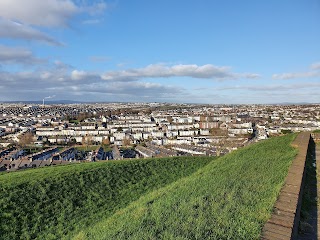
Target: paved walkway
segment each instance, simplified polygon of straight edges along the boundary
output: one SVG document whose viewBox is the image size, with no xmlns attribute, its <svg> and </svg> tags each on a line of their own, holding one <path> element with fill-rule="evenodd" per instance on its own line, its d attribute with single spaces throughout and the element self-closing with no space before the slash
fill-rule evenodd
<svg viewBox="0 0 320 240">
<path fill-rule="evenodd" d="M 320 239 L 320 211 L 319 207 L 320 189 L 320 143 L 317 143 L 316 146 L 316 151 L 315 158 L 316 156 L 317 173 L 317 208 L 318 206 L 317 213 L 317 239 Z"/>
<path fill-rule="evenodd" d="M 318 172 L 308 172 L 312 175 L 307 179 L 308 183 L 308 191 L 309 189 L 310 198 L 315 199 L 316 199 L 317 203 L 316 205 L 313 204 L 309 210 L 308 213 L 309 214 L 307 223 L 303 223 L 303 233 L 299 233 L 297 240 L 315 240 L 319 239 L 320 240 L 319 227 L 320 212 L 318 209 L 318 204 L 319 200 L 318 199 L 320 195 L 320 181 L 319 177 L 320 171 L 320 146 L 318 143 L 314 152 L 314 156 L 315 160 L 316 168 L 317 169 L 313 170 Z"/>
<path fill-rule="evenodd" d="M 298 234 L 298 228 L 300 216 L 300 210 L 302 199 L 302 193 L 301 189 L 303 182 L 303 176 L 305 173 L 305 167 L 308 145 L 310 137 L 310 133 L 306 132 L 299 134 L 291 145 L 298 147 L 298 153 L 291 165 L 288 172 L 284 185 L 281 190 L 278 198 L 274 206 L 272 216 L 263 227 L 261 239 L 266 240 L 283 240 L 296 239 Z"/>
<path fill-rule="evenodd" d="M 292 144 L 297 147 L 298 147 L 299 151 L 290 168 L 283 187 L 281 190 L 278 200 L 275 204 L 273 213 L 271 217 L 265 225 L 263 229 L 261 239 L 266 240 L 320 240 L 320 143 L 309 145 L 313 149 L 309 149 L 312 158 L 308 158 L 307 163 L 306 160 L 308 145 L 308 133 L 300 133 Z M 302 218 L 308 218 L 307 222 L 300 223 L 300 232 L 298 229 L 300 217 L 300 213 L 305 216 Z M 303 184 L 302 179 L 304 173 L 304 187 L 303 192 L 300 191 Z M 299 212 L 303 200 L 303 211 Z M 305 200 L 301 199 L 303 194 L 305 194 Z"/>
</svg>

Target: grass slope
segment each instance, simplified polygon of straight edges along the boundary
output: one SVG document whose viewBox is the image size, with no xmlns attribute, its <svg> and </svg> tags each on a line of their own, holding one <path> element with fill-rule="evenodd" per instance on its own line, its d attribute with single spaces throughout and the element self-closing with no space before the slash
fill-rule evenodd
<svg viewBox="0 0 320 240">
<path fill-rule="evenodd" d="M 145 239 L 173 239 L 177 240 L 192 239 L 259 239 L 262 227 L 269 217 L 283 183 L 289 167 L 296 154 L 296 150 L 289 145 L 296 135 L 287 135 L 287 136 L 270 139 L 239 150 L 213 161 L 206 166 L 190 176 L 179 180 L 165 187 L 143 196 L 138 200 L 132 203 L 126 208 L 118 211 L 111 217 L 76 235 L 73 239 L 134 239 L 138 240 Z"/>
<path fill-rule="evenodd" d="M 141 160 L 100 162 L 96 163 L 77 164 L 22 171 L 0 175 L 0 239 L 56 239 L 67 238 L 72 231 L 78 232 L 85 226 L 89 226 L 106 217 L 110 216 L 117 210 L 125 207 L 131 202 L 136 200 L 142 195 L 171 183 L 182 177 L 189 175 L 210 162 L 213 158 L 177 158 L 172 158 Z"/>
</svg>

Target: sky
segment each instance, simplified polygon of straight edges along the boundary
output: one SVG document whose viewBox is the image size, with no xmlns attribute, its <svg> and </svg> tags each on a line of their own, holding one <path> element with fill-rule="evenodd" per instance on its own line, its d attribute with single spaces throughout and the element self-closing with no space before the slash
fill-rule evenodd
<svg viewBox="0 0 320 240">
<path fill-rule="evenodd" d="M 164 0 L 158 1 L 140 0 L 0 0 L 0 101 L 40 101 L 44 98 L 52 100 L 71 100 L 89 102 L 156 102 L 230 104 L 313 103 L 320 103 L 320 0 L 270 0 L 266 1 L 246 0 Z"/>
</svg>

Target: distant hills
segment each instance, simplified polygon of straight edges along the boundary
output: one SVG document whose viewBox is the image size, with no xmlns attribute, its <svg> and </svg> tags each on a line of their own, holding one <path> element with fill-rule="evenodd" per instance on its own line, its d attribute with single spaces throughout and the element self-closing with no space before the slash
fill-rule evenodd
<svg viewBox="0 0 320 240">
<path fill-rule="evenodd" d="M 66 100 L 45 100 L 45 102 L 46 106 L 48 103 L 48 105 L 53 104 L 65 104 L 82 103 L 88 103 L 83 101 Z M 2 103 L 15 103 L 19 104 L 17 103 L 28 104 L 43 104 L 43 103 L 42 99 L 41 101 L 0 101 Z"/>
<path fill-rule="evenodd" d="M 46 99 L 45 102 L 46 105 L 63 104 L 81 104 L 100 103 L 129 103 L 129 102 L 109 101 L 87 101 L 67 100 L 50 100 Z M 316 104 L 318 103 L 302 102 L 283 102 L 279 103 L 273 103 L 257 104 L 260 105 L 303 105 Z M 0 103 L 4 103 L 29 104 L 43 104 L 43 100 L 39 101 L 26 100 L 24 101 L 0 101 Z M 243 105 L 241 104 L 222 104 L 216 103 L 218 104 L 203 104 L 206 105 L 228 105 L 232 106 L 232 105 L 236 106 L 237 105 Z M 201 103 L 183 103 L 186 104 L 191 104 L 202 105 Z M 251 105 L 249 104 L 242 104 L 245 105 Z M 255 104 L 257 103 L 253 103 L 251 104 Z"/>
</svg>

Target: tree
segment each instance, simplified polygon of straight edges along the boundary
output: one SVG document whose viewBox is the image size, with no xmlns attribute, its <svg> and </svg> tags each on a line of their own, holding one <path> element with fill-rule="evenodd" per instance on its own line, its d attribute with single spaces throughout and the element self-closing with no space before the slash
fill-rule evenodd
<svg viewBox="0 0 320 240">
<path fill-rule="evenodd" d="M 228 135 L 228 131 L 223 129 L 217 128 L 212 128 L 208 131 L 214 136 L 226 136 Z"/>
<path fill-rule="evenodd" d="M 173 120 L 172 116 L 167 116 L 167 120 L 170 124 L 174 121 Z"/>
<path fill-rule="evenodd" d="M 128 138 L 124 138 L 122 141 L 123 145 L 126 146 L 130 145 L 130 139 Z"/>
<path fill-rule="evenodd" d="M 147 110 L 146 108 L 143 112 L 147 115 L 150 115 L 152 112 L 153 111 L 149 108 Z"/>
<path fill-rule="evenodd" d="M 110 143 L 109 137 L 105 137 L 104 139 L 103 137 L 102 144 L 105 145 L 109 145 Z"/>
<path fill-rule="evenodd" d="M 288 129 L 281 129 L 281 133 L 284 134 L 288 134 L 293 133 L 292 130 Z"/>
<path fill-rule="evenodd" d="M 92 136 L 86 136 L 82 137 L 82 143 L 85 147 L 86 145 L 86 151 L 88 149 L 88 145 L 91 145 L 93 143 L 93 139 Z"/>
<path fill-rule="evenodd" d="M 18 137 L 19 143 L 20 146 L 25 147 L 33 142 L 33 134 L 31 132 L 27 132 L 23 134 L 22 134 Z"/>
</svg>

